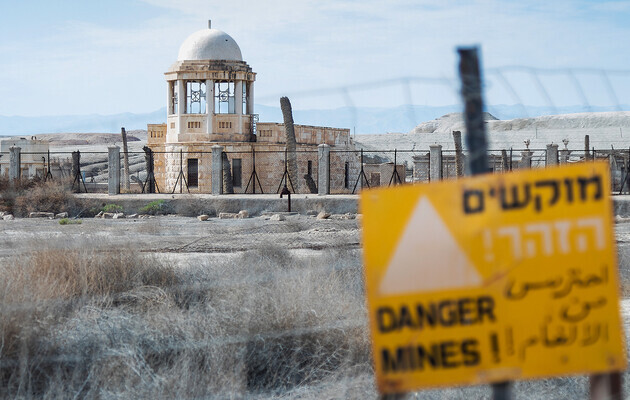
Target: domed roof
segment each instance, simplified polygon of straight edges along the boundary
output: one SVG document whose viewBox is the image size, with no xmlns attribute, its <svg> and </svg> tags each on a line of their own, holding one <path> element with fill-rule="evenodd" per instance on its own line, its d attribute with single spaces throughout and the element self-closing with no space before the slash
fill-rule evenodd
<svg viewBox="0 0 630 400">
<path fill-rule="evenodd" d="M 196 32 L 190 35 L 182 44 L 179 50 L 177 61 L 194 60 L 219 60 L 242 61 L 242 56 L 239 46 L 233 38 L 224 32 L 217 29 L 212 29 L 208 28 Z"/>
</svg>

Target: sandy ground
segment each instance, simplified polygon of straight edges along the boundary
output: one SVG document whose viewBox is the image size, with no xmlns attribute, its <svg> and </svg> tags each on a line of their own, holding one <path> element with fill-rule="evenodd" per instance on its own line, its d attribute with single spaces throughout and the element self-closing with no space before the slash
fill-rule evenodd
<svg viewBox="0 0 630 400">
<path fill-rule="evenodd" d="M 288 215 L 285 221 L 273 221 L 260 217 L 238 220 L 231 220 L 212 218 L 203 222 L 193 218 L 174 216 L 166 216 L 144 219 L 103 220 L 91 218 L 83 219 L 82 224 L 61 226 L 56 220 L 36 219 L 19 219 L 12 221 L 0 221 L 0 233 L 4 240 L 0 241 L 0 257 L 8 256 L 17 252 L 27 252 L 42 245 L 51 245 L 60 244 L 101 248 L 105 242 L 109 246 L 129 246 L 140 251 L 164 254 L 201 254 L 205 255 L 233 253 L 258 247 L 267 242 L 293 250 L 316 252 L 325 249 L 339 249 L 358 250 L 360 241 L 357 220 L 319 220 L 314 217 L 299 215 Z"/>
</svg>

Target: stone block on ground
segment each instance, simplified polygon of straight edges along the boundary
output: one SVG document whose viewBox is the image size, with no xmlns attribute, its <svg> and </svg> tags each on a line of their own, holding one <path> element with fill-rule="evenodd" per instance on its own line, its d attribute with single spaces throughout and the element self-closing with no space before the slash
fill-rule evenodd
<svg viewBox="0 0 630 400">
<path fill-rule="evenodd" d="M 59 219 L 68 218 L 68 214 L 67 212 L 63 212 L 61 213 L 57 213 L 55 216 L 56 219 Z"/>
<path fill-rule="evenodd" d="M 234 219 L 238 218 L 238 214 L 237 213 L 233 213 L 221 212 L 223 213 L 219 213 L 219 219 Z"/>
<path fill-rule="evenodd" d="M 55 214 L 50 212 L 33 212 L 29 213 L 29 218 L 48 218 L 53 219 L 55 216 Z"/>
<path fill-rule="evenodd" d="M 111 218 L 114 219 L 119 219 L 124 218 L 124 213 L 114 213 L 113 217 Z"/>
<path fill-rule="evenodd" d="M 101 218 L 106 219 L 113 219 L 113 218 L 115 214 L 113 213 L 102 213 Z"/>
<path fill-rule="evenodd" d="M 132 215 L 127 215 L 126 218 L 129 219 L 134 219 L 138 217 L 138 214 L 130 214 Z"/>
<path fill-rule="evenodd" d="M 239 218 L 243 219 L 248 218 L 249 218 L 249 212 L 246 210 L 240 210 L 238 214 Z"/>
<path fill-rule="evenodd" d="M 282 221 L 286 220 L 286 217 L 284 215 L 280 214 L 273 214 L 269 219 L 269 220 L 274 221 Z"/>
<path fill-rule="evenodd" d="M 209 215 L 203 214 L 204 215 L 200 215 L 196 218 L 200 221 L 207 221 L 209 219 Z"/>
<path fill-rule="evenodd" d="M 325 211 L 321 211 L 317 216 L 317 219 L 322 220 L 322 219 L 326 219 L 330 218 L 331 214 Z"/>
<path fill-rule="evenodd" d="M 343 220 L 355 219 L 356 216 L 354 214 L 348 213 L 344 213 L 346 214 L 334 214 L 330 216 L 330 219 Z"/>
<path fill-rule="evenodd" d="M 2 219 L 6 221 L 13 220 L 15 219 L 13 215 L 11 214 L 10 214 L 3 215 Z"/>
</svg>

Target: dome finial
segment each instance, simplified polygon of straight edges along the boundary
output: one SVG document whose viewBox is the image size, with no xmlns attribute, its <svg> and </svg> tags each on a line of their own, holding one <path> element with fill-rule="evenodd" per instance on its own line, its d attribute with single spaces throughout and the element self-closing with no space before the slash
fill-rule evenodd
<svg viewBox="0 0 630 400">
<path fill-rule="evenodd" d="M 211 29 L 211 21 L 209 18 L 208 23 L 208 29 Z"/>
</svg>

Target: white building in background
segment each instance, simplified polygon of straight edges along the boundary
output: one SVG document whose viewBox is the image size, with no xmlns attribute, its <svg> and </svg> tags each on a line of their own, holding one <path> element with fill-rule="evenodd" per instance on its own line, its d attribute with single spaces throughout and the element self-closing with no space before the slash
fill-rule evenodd
<svg viewBox="0 0 630 400">
<path fill-rule="evenodd" d="M 19 147 L 21 150 L 20 162 L 21 166 L 21 174 L 22 178 L 31 178 L 37 176 L 41 178 L 45 177 L 49 160 L 48 159 L 49 142 L 44 140 L 37 139 L 34 135 L 29 139 L 22 137 L 11 138 L 0 141 L 0 175 L 8 178 L 9 170 L 10 147 Z"/>
</svg>

